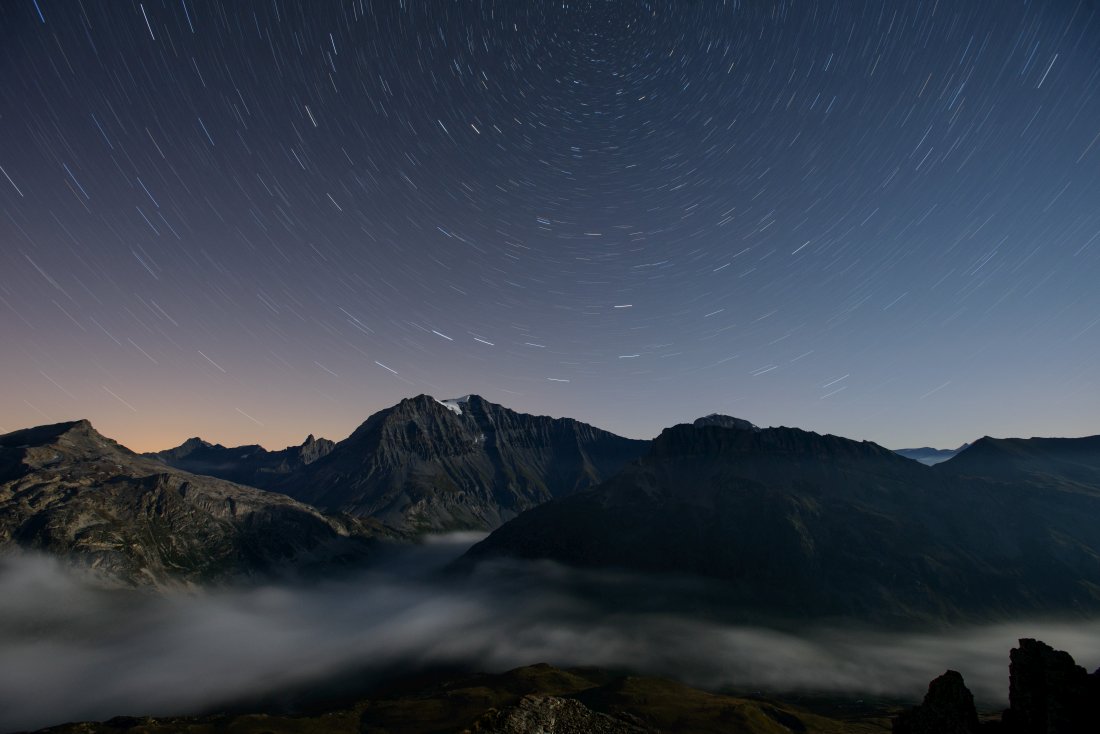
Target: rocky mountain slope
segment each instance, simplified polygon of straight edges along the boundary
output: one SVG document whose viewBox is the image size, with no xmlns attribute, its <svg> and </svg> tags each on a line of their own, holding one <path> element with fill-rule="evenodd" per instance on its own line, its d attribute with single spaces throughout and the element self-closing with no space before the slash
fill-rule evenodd
<svg viewBox="0 0 1100 734">
<path fill-rule="evenodd" d="M 475 395 L 443 402 L 422 394 L 375 414 L 325 456 L 271 484 L 271 488 L 326 510 L 376 518 L 386 523 L 414 532 L 493 528 L 535 505 L 594 486 L 645 452 L 648 442 L 624 438 L 571 419 L 520 414 Z"/>
<path fill-rule="evenodd" d="M 143 456 L 158 460 L 171 467 L 192 473 L 211 476 L 246 485 L 265 489 L 305 466 L 330 453 L 336 443 L 327 439 L 316 439 L 311 433 L 300 446 L 293 446 L 277 451 L 269 451 L 258 445 L 227 447 L 220 444 L 211 444 L 197 437 L 189 439 L 177 447 Z"/>
<path fill-rule="evenodd" d="M 758 430 L 682 425 L 664 430 L 647 455 L 595 489 L 538 507 L 507 523 L 467 553 L 467 562 L 496 557 L 546 558 L 581 567 L 614 567 L 653 573 L 696 575 L 718 580 L 733 609 L 762 617 L 843 617 L 902 623 L 1033 611 L 1100 610 L 1100 484 L 1089 491 L 1083 466 L 1090 466 L 1092 439 L 1072 440 L 1044 465 L 1036 459 L 1027 465 L 1035 469 L 1025 484 L 968 477 L 959 462 L 982 442 L 937 468 L 922 466 L 874 444 L 787 428 Z M 1051 485 L 1050 471 L 1077 478 L 1073 493 Z"/>
<path fill-rule="evenodd" d="M 376 538 L 393 534 L 379 524 L 327 516 L 288 497 L 204 476 L 192 475 L 134 453 L 96 432 L 86 420 L 21 430 L 0 436 L 0 547 L 29 549 L 51 553 L 97 570 L 114 579 L 134 584 L 219 581 L 362 562 L 370 553 Z"/>
</svg>

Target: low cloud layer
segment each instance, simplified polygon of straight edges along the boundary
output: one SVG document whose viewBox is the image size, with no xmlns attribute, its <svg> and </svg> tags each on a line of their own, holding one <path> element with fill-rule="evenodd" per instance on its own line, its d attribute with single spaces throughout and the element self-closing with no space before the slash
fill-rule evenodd
<svg viewBox="0 0 1100 734">
<path fill-rule="evenodd" d="M 538 662 L 606 666 L 672 676 L 698 686 L 785 691 L 806 690 L 921 697 L 930 679 L 948 668 L 960 669 L 982 706 L 1001 706 L 1007 695 L 1008 652 L 1019 637 L 1036 637 L 1071 653 L 1090 670 L 1100 663 L 1100 624 L 1019 623 L 961 630 L 948 634 L 920 635 L 834 629 L 808 629 L 795 633 L 618 605 L 614 612 L 578 593 L 575 573 L 541 564 L 454 579 L 437 571 L 473 540 L 454 536 L 395 555 L 377 569 L 351 580 L 306 587 L 283 586 L 161 596 L 98 589 L 50 558 L 22 555 L 0 560 L 0 731 L 123 715 L 163 715 L 199 712 L 225 703 L 336 676 L 345 671 L 397 671 L 437 665 L 459 665 L 481 670 L 502 670 Z M 638 594 L 652 590 L 652 581 L 607 576 L 608 586 L 636 584 Z M 589 574 L 584 585 L 601 584 Z"/>
</svg>

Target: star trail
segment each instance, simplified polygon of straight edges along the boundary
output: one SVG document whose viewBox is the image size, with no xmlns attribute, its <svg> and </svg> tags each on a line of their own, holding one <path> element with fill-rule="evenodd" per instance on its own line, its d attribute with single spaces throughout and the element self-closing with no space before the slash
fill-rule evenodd
<svg viewBox="0 0 1100 734">
<path fill-rule="evenodd" d="M 227 444 L 292 445 L 310 432 L 340 440 L 371 412 L 422 391 L 443 398 L 473 392 L 521 411 L 571 416 L 637 438 L 710 412 L 902 445 L 954 446 L 982 435 L 1077 435 L 1096 432 L 1100 391 L 1100 7 L 1091 2 L 905 0 L 897 2 L 364 0 L 300 2 L 9 0 L 0 14 L 0 431 L 82 417 L 136 450 L 165 448 L 192 434 Z"/>
</svg>

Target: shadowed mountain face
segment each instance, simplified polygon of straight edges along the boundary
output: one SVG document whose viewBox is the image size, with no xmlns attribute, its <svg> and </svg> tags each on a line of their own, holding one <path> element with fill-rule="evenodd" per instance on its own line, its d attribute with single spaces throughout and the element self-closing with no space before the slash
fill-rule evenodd
<svg viewBox="0 0 1100 734">
<path fill-rule="evenodd" d="M 385 534 L 384 528 L 354 520 L 329 517 L 287 497 L 209 477 L 193 475 L 136 454 L 97 433 L 86 420 L 22 430 L 0 436 L 0 545 L 45 551 L 104 572 L 107 576 L 129 583 L 156 583 L 217 581 L 359 562 L 368 556 L 375 534 Z"/>
<path fill-rule="evenodd" d="M 395 526 L 414 531 L 490 529 L 538 504 L 594 486 L 643 453 L 649 442 L 623 438 L 574 420 L 520 414 L 473 395 L 443 403 L 423 394 L 375 414 L 326 455 L 270 486 L 274 489 L 324 509 L 374 517 Z"/>
<path fill-rule="evenodd" d="M 931 466 L 941 463 L 950 459 L 962 451 L 969 447 L 969 444 L 964 444 L 956 449 L 938 449 L 927 447 L 900 449 L 894 450 L 897 454 L 929 466 Z"/>
<path fill-rule="evenodd" d="M 266 489 L 292 473 L 328 454 L 336 446 L 335 442 L 323 438 L 316 440 L 311 433 L 300 446 L 292 446 L 279 451 L 269 451 L 258 445 L 231 447 L 208 443 L 198 438 L 192 438 L 175 448 L 143 455 L 149 458 L 156 459 L 174 468 L 196 474 L 209 475 L 237 483 Z"/>
<path fill-rule="evenodd" d="M 903 622 L 1006 614 L 1013 611 L 1100 610 L 1100 489 L 1060 492 L 1033 478 L 1048 475 L 1036 469 L 1024 485 L 964 478 L 947 469 L 980 444 L 936 469 L 920 465 L 874 444 L 787 428 L 747 430 L 681 425 L 663 431 L 647 456 L 595 489 L 539 507 L 502 526 L 466 555 L 473 560 L 497 556 L 552 559 L 575 566 L 618 567 L 649 572 L 694 574 L 721 580 L 735 607 L 748 613 L 806 618 L 833 616 Z M 1064 444 L 1058 456 L 1045 455 L 1048 462 L 1081 479 L 1092 438 Z M 1063 453 L 1080 457 L 1069 470 Z"/>
</svg>

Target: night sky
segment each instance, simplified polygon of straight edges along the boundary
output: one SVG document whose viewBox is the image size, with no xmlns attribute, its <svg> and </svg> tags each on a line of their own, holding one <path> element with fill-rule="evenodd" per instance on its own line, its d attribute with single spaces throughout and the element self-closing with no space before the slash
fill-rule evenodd
<svg viewBox="0 0 1100 734">
<path fill-rule="evenodd" d="M 521 411 L 571 416 L 635 438 L 712 411 L 902 446 L 953 446 L 980 436 L 1082 435 L 1100 430 L 1100 6 L 1090 1 L 696 2 L 393 1 L 3 0 L 0 17 L 0 431 L 82 417 L 133 449 L 160 449 L 193 435 L 224 443 L 297 444 L 310 432 L 340 440 L 373 411 L 424 391 L 442 399 L 473 392 Z"/>
</svg>

